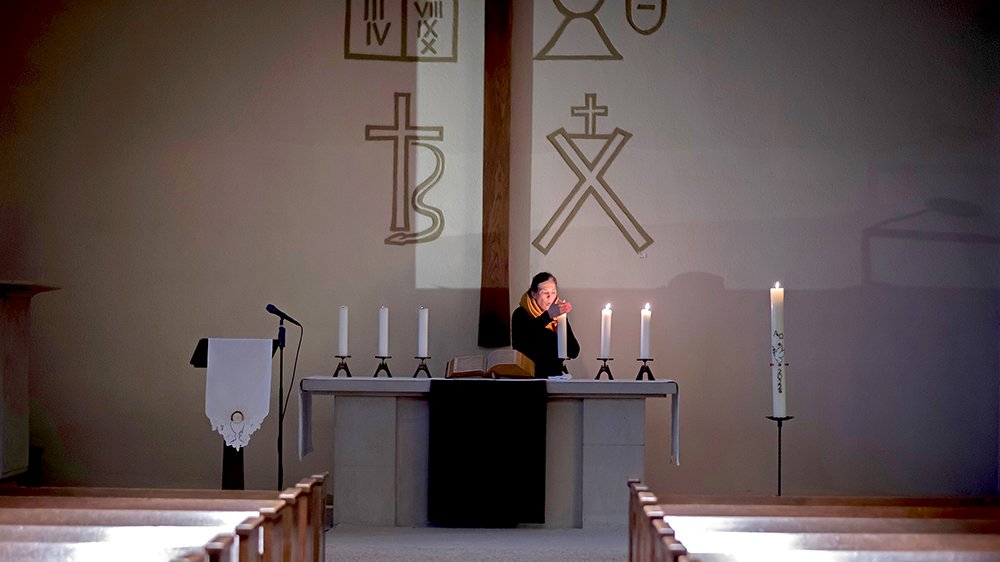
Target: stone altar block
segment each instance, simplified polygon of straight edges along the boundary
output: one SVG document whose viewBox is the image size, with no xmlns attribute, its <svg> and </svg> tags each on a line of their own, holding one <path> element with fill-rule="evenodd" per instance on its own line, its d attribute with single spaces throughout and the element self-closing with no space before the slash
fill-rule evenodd
<svg viewBox="0 0 1000 562">
<path fill-rule="evenodd" d="M 310 376 L 300 381 L 300 418 L 299 445 L 300 457 L 312 450 L 311 408 L 314 395 L 333 396 L 334 420 L 333 437 L 334 465 L 333 469 L 334 517 L 335 523 L 381 526 L 427 526 L 427 499 L 430 379 Z M 627 526 L 627 478 L 643 478 L 645 450 L 645 399 L 668 396 L 672 399 L 671 450 L 675 463 L 679 459 L 679 415 L 678 384 L 672 381 L 547 380 L 545 518 L 545 527 L 590 529 Z M 496 384 L 517 383 L 497 379 Z"/>
</svg>

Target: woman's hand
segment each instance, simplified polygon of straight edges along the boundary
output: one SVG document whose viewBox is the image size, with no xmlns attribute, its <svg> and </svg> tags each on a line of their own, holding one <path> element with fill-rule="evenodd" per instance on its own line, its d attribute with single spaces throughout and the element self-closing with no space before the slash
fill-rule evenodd
<svg viewBox="0 0 1000 562">
<path fill-rule="evenodd" d="M 557 300 L 549 307 L 548 311 L 549 315 L 553 318 L 560 316 L 567 313 L 571 311 L 573 307 L 568 301 Z"/>
</svg>

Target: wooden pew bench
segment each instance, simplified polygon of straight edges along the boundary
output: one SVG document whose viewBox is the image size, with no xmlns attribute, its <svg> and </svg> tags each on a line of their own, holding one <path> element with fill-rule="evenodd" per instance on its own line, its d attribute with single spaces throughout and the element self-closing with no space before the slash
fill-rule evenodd
<svg viewBox="0 0 1000 562">
<path fill-rule="evenodd" d="M 9 561 L 46 561 L 55 560 L 63 562 L 118 561 L 133 560 L 147 562 L 170 562 L 176 560 L 205 561 L 224 560 L 228 562 L 232 558 L 226 558 L 226 553 L 222 552 L 213 557 L 207 554 L 204 547 L 199 548 L 199 552 L 185 553 L 181 550 L 169 547 L 157 548 L 131 548 L 109 543 L 57 543 L 53 542 L 31 543 L 19 542 L 21 543 L 0 543 L 0 560 Z"/>
<path fill-rule="evenodd" d="M 221 552 L 235 549 L 240 561 L 277 560 L 299 562 L 321 562 L 324 556 L 325 486 L 326 474 L 304 478 L 297 486 L 282 492 L 111 488 L 34 488 L 0 487 L 0 522 L 32 523 L 35 531 L 23 534 L 21 539 L 9 536 L 10 550 L 40 549 L 48 543 L 58 558 L 58 552 L 116 552 L 124 540 L 99 546 L 95 541 L 113 531 L 117 537 L 139 536 L 139 527 L 148 526 L 158 530 L 146 533 L 145 547 L 152 550 L 147 559 L 194 559 L 202 555 L 208 559 L 230 556 Z M 189 548 L 187 543 L 200 533 L 199 540 Z M 221 528 L 228 529 L 227 533 L 212 535 Z M 183 532 L 171 527 L 192 527 Z M 75 535 L 65 527 L 79 528 Z"/>
<path fill-rule="evenodd" d="M 327 474 L 323 473 L 304 478 L 293 488 L 287 488 L 279 496 L 291 505 L 294 538 L 286 541 L 282 548 L 286 560 L 300 560 L 304 562 L 323 562 L 325 555 L 324 539 L 326 514 L 326 486 Z M 188 500 L 195 498 L 202 500 L 271 500 L 278 496 L 278 492 L 266 490 L 228 490 L 137 488 L 36 487 L 0 487 L 0 508 L 4 496 L 19 497 L 133 498 L 139 501 L 155 501 L 166 510 L 173 500 Z M 290 555 L 288 549 L 293 551 Z"/>
<path fill-rule="evenodd" d="M 250 525 L 246 544 L 238 544 L 239 551 L 247 553 L 239 558 L 248 562 L 289 560 L 282 547 L 281 520 L 288 508 L 286 503 L 276 501 L 259 503 L 261 510 L 234 509 L 213 511 L 205 509 L 116 509 L 112 507 L 86 509 L 76 508 L 35 508 L 13 507 L 0 508 L 0 546 L 8 547 L 6 552 L 13 553 L 29 548 L 38 549 L 44 544 L 52 544 L 54 552 L 78 552 L 72 559 L 87 559 L 86 553 L 116 553 L 118 557 L 131 553 L 135 560 L 168 560 L 178 555 L 205 550 L 206 545 L 218 541 L 218 534 L 228 534 L 231 539 L 238 528 Z M 0 555 L 1 562 L 25 559 Z M 142 538 L 140 542 L 130 542 L 127 538 Z"/>
<path fill-rule="evenodd" d="M 639 482 L 631 479 L 629 485 L 629 561 L 736 562 L 755 560 L 806 562 L 810 560 L 826 561 L 965 561 L 1000 560 L 1000 505 L 995 498 L 854 498 L 836 497 L 728 498 L 697 496 L 665 496 L 658 498 Z"/>
<path fill-rule="evenodd" d="M 169 561 L 179 557 L 195 560 L 233 560 L 232 550 L 234 546 L 232 529 L 260 516 L 253 515 L 232 526 L 234 512 L 215 514 L 198 513 L 184 519 L 189 512 L 177 511 L 170 512 L 170 522 L 181 525 L 161 525 L 155 518 L 143 517 L 148 525 L 122 524 L 121 516 L 127 515 L 134 519 L 138 513 L 133 511 L 127 514 L 120 512 L 111 518 L 111 524 L 89 524 L 92 519 L 87 513 L 75 512 L 72 523 L 61 516 L 64 512 L 55 515 L 66 524 L 0 524 L 0 560 L 7 562 L 31 560 L 118 560 Z M 256 547 L 258 540 L 253 542 L 250 555 L 239 554 L 239 561 L 257 562 L 261 560 Z M 29 521 L 36 511 L 14 510 L 6 515 Z M 249 536 L 258 537 L 259 525 Z M 213 522 L 218 525 L 189 524 Z M 109 522 L 107 518 L 99 517 L 103 523 Z"/>
</svg>

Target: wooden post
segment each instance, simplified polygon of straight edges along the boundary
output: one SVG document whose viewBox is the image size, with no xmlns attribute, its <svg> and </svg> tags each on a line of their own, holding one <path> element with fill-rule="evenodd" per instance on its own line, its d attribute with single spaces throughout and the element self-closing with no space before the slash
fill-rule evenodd
<svg viewBox="0 0 1000 562">
<path fill-rule="evenodd" d="M 510 98 L 512 27 L 513 13 L 511 0 L 487 0 L 485 8 L 484 105 L 483 208 L 482 265 L 478 343 L 481 347 L 503 347 L 510 344 L 509 263 L 510 179 Z"/>
</svg>

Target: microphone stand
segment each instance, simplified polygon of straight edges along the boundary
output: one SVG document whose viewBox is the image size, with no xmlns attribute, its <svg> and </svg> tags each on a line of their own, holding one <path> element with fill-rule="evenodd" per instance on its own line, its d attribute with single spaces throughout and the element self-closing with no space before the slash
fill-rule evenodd
<svg viewBox="0 0 1000 562">
<path fill-rule="evenodd" d="M 283 383 L 283 353 L 285 346 L 285 333 L 284 318 L 281 318 L 278 329 L 278 336 L 277 341 L 279 357 L 279 392 L 278 415 L 277 452 L 278 459 L 277 466 L 277 489 L 281 491 L 283 480 L 283 427 L 284 411 L 283 404 L 284 400 Z"/>
</svg>

